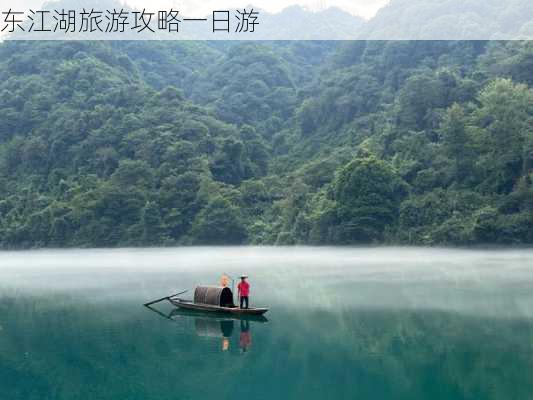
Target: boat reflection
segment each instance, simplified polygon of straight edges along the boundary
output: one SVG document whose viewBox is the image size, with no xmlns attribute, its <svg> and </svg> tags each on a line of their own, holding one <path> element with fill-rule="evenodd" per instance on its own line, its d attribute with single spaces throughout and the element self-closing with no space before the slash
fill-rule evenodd
<svg viewBox="0 0 533 400">
<path fill-rule="evenodd" d="M 165 318 L 177 322 L 185 318 L 194 320 L 194 330 L 196 334 L 201 337 L 214 338 L 220 338 L 221 342 L 221 351 L 226 351 L 230 350 L 231 344 L 231 338 L 236 329 L 235 324 L 239 330 L 239 349 L 243 354 L 249 351 L 252 344 L 251 325 L 254 323 L 265 323 L 269 321 L 265 316 L 251 315 L 224 315 L 213 313 L 207 313 L 193 310 L 175 309 L 167 315 L 153 307 L 145 306 Z"/>
<path fill-rule="evenodd" d="M 227 351 L 230 347 L 230 339 L 233 333 L 234 329 L 234 320 L 221 320 L 202 318 L 194 318 L 195 331 L 198 336 L 204 337 L 221 338 L 222 342 L 221 349 L 222 347 L 222 351 Z"/>
<path fill-rule="evenodd" d="M 222 320 L 245 321 L 250 321 L 254 322 L 265 323 L 269 320 L 263 315 L 251 315 L 229 314 L 225 314 L 193 310 L 182 309 L 176 308 L 168 315 L 172 318 L 181 317 L 190 317 L 206 319 Z"/>
</svg>

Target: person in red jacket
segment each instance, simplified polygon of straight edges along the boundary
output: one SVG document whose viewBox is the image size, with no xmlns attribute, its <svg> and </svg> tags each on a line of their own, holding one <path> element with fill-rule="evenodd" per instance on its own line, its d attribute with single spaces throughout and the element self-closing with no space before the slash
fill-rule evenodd
<svg viewBox="0 0 533 400">
<path fill-rule="evenodd" d="M 243 275 L 242 277 L 241 275 L 241 282 L 237 285 L 238 291 L 238 295 L 240 299 L 240 308 L 246 308 L 246 310 L 249 306 L 249 297 L 250 285 L 246 280 L 247 276 Z M 245 307 L 244 305 L 245 302 Z"/>
</svg>

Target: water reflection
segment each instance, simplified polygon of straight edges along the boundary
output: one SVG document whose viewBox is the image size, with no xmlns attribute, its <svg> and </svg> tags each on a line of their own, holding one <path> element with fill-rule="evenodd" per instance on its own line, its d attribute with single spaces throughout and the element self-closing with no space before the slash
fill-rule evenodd
<svg viewBox="0 0 533 400">
<path fill-rule="evenodd" d="M 180 399 L 212 399 L 246 397 L 260 400 L 272 398 L 318 400 L 328 399 L 399 400 L 418 400 L 529 399 L 533 388 L 530 372 L 533 368 L 533 321 L 525 319 L 472 317 L 451 312 L 365 309 L 357 307 L 305 310 L 275 307 L 268 323 L 252 320 L 231 319 L 209 314 L 192 314 L 170 309 L 168 304 L 161 304 L 156 314 L 128 301 L 111 305 L 81 302 L 78 297 L 2 297 L 0 292 L 0 308 L 4 330 L 0 335 L 0 391 L 4 398 L 12 400 L 128 399 L 158 400 L 168 398 L 168 392 L 177 393 Z"/>
<path fill-rule="evenodd" d="M 265 323 L 269 320 L 263 316 L 227 316 L 220 314 L 208 313 L 191 310 L 175 309 L 166 314 L 152 306 L 145 306 L 145 307 L 163 317 L 178 323 L 184 322 L 189 319 L 194 321 L 194 331 L 198 337 L 215 338 L 221 339 L 221 351 L 225 352 L 232 348 L 232 339 L 236 323 L 238 323 L 239 330 L 238 339 L 238 347 L 242 355 L 250 350 L 252 343 L 252 333 L 251 326 L 255 323 Z"/>
<path fill-rule="evenodd" d="M 240 335 L 239 346 L 243 353 L 247 351 L 250 348 L 251 344 L 251 335 L 249 321 L 247 320 L 241 320 L 240 323 L 241 331 Z"/>
<path fill-rule="evenodd" d="M 221 338 L 221 347 L 222 351 L 227 351 L 230 347 L 230 338 L 232 335 L 234 328 L 234 320 L 223 320 L 210 319 L 198 317 L 199 318 L 194 318 L 195 326 L 195 331 L 197 335 L 202 337 Z"/>
<path fill-rule="evenodd" d="M 231 398 L 274 399 L 449 400 L 528 400 L 533 392 L 533 252 L 486 252 L 342 249 L 276 250 L 247 249 L 195 250 L 176 250 L 83 252 L 15 254 L 0 258 L 0 360 L 0 392 L 6 400 L 84 400 L 158 400 L 170 398 L 211 400 Z M 213 279 L 222 269 L 233 275 L 244 269 L 254 273 L 254 301 L 272 306 L 267 318 L 244 320 L 175 310 L 163 301 L 151 313 L 139 304 Z"/>
</svg>

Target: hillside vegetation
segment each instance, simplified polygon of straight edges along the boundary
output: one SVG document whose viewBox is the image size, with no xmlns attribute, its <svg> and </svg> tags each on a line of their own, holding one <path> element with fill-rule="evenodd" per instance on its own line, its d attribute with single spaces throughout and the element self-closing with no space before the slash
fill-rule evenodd
<svg viewBox="0 0 533 400">
<path fill-rule="evenodd" d="M 79 246 L 83 247 L 198 244 L 334 244 L 389 243 L 434 245 L 533 244 L 533 42 L 355 42 L 5 42 L 0 47 L 0 242 L 3 248 Z"/>
</svg>

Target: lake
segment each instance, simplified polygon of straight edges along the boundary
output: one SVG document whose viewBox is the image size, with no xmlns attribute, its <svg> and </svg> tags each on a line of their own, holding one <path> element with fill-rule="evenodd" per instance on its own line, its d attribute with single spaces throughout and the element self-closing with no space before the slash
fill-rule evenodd
<svg viewBox="0 0 533 400">
<path fill-rule="evenodd" d="M 404 399 L 528 399 L 533 391 L 533 250 L 460 250 L 401 248 L 261 248 L 253 247 L 193 248 L 174 249 L 55 250 L 0 253 L 0 392 L 3 399 L 144 399 Z M 252 306 L 270 306 L 266 321 L 244 321 L 177 314 L 167 301 L 155 305 L 152 311 L 141 304 L 201 284 L 218 284 L 222 272 L 232 275 L 249 274 Z"/>
</svg>

